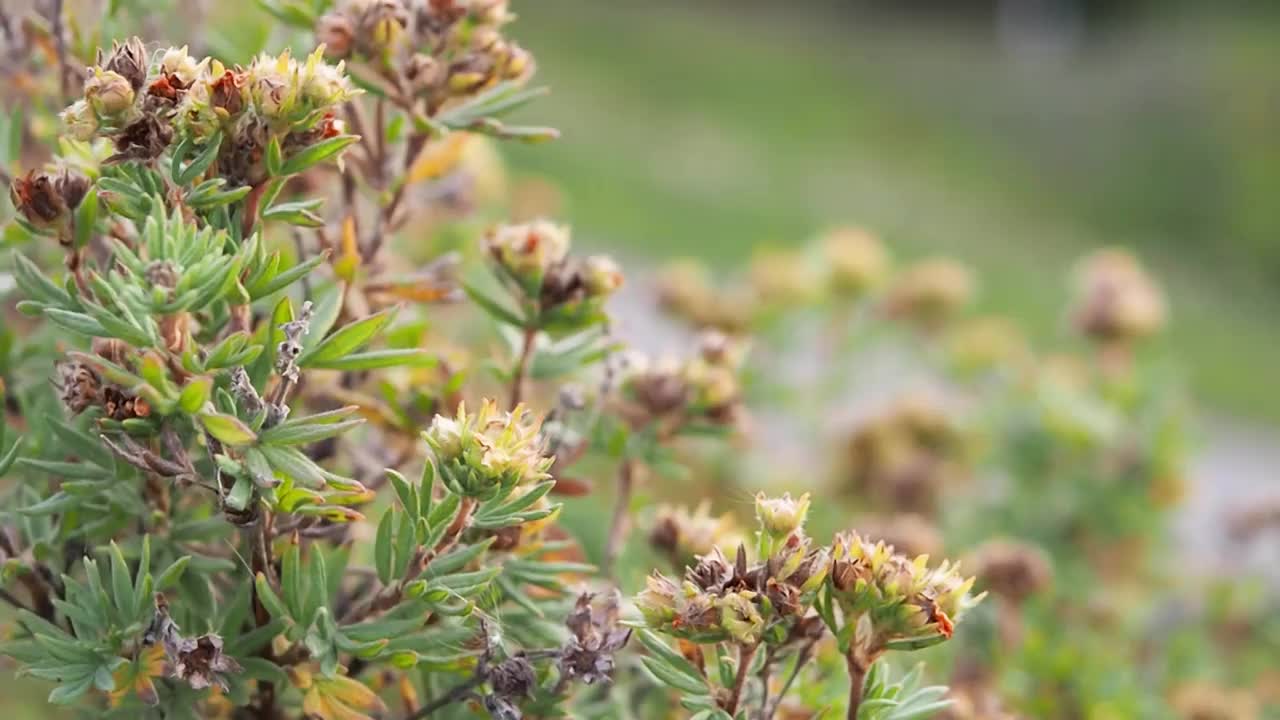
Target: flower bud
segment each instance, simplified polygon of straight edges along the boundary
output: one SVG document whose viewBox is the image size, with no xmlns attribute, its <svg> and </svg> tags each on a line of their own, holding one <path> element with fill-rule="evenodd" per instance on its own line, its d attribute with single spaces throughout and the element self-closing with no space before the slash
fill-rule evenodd
<svg viewBox="0 0 1280 720">
<path fill-rule="evenodd" d="M 85 99 L 99 116 L 117 117 L 133 107 L 135 92 L 129 80 L 117 72 L 95 68 L 92 75 L 86 80 L 84 91 Z"/>
<path fill-rule="evenodd" d="M 757 518 L 765 532 L 776 539 L 782 539 L 803 527 L 810 504 L 810 497 L 808 493 L 803 494 L 798 500 L 793 500 L 788 492 L 779 498 L 769 498 L 762 492 L 755 495 L 755 506 Z"/>
<path fill-rule="evenodd" d="M 543 277 L 551 266 L 563 262 L 567 257 L 570 245 L 569 229 L 544 220 L 538 220 L 530 223 L 518 225 L 503 225 L 489 231 L 484 238 L 484 246 L 489 255 L 522 284 L 526 289 L 540 287 Z"/>
<path fill-rule="evenodd" d="M 460 406 L 456 418 L 447 418 L 437 415 L 423 436 L 435 455 L 437 467 L 446 486 L 460 495 L 483 499 L 494 497 L 502 487 L 511 488 L 545 479 L 553 458 L 544 456 L 538 438 L 538 424 L 529 420 L 523 405 L 508 413 L 499 413 L 493 401 L 486 401 L 478 414 L 468 415 L 464 406 Z"/>
<path fill-rule="evenodd" d="M 210 85 L 208 100 L 209 106 L 225 113 L 228 118 L 234 118 L 243 110 L 245 102 L 242 86 L 245 74 L 227 70 Z"/>
<path fill-rule="evenodd" d="M 949 321 L 972 300 L 974 293 L 974 282 L 968 268 L 953 260 L 938 258 L 923 261 L 906 269 L 897 279 L 889 292 L 886 310 L 891 317 L 902 318 L 926 330 L 937 329 Z"/>
<path fill-rule="evenodd" d="M 606 297 L 618 289 L 623 283 L 623 278 L 620 268 L 612 258 L 606 256 L 596 255 L 586 258 L 584 279 L 588 294 L 594 297 Z"/>
</svg>

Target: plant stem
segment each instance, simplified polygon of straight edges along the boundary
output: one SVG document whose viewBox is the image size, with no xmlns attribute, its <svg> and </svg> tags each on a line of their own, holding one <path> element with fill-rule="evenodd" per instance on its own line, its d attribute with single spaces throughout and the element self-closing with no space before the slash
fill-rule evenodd
<svg viewBox="0 0 1280 720">
<path fill-rule="evenodd" d="M 524 399 L 526 380 L 532 360 L 535 340 L 538 331 L 536 327 L 529 327 L 524 330 L 522 346 L 512 378 L 510 402 L 509 406 L 513 409 Z"/>
<path fill-rule="evenodd" d="M 625 458 L 619 467 L 616 499 L 602 564 L 602 569 L 606 578 L 613 580 L 615 565 L 623 543 L 630 529 L 630 503 L 634 491 L 635 459 Z"/>
<path fill-rule="evenodd" d="M 857 720 L 859 710 L 864 690 L 865 678 L 870 665 L 861 661 L 852 651 L 846 658 L 850 684 L 847 720 Z"/>
<path fill-rule="evenodd" d="M 736 716 L 749 673 L 750 667 L 759 646 L 758 644 L 747 646 L 740 646 L 738 666 L 730 697 L 725 709 L 730 716 Z"/>
</svg>

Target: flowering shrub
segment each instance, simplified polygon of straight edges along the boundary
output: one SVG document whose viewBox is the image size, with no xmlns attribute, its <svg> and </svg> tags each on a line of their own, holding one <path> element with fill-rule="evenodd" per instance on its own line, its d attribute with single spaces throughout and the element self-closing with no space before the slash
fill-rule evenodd
<svg viewBox="0 0 1280 720">
<path fill-rule="evenodd" d="M 568 227 L 543 219 L 478 228 L 460 221 L 479 201 L 464 183 L 469 142 L 553 140 L 554 129 L 509 125 L 504 115 L 536 98 L 533 57 L 509 37 L 506 0 L 262 0 L 279 23 L 313 39 L 311 52 L 263 54 L 242 66 L 125 38 L 107 48 L 67 41 L 63 18 L 32 15 L 21 40 L 48 50 L 31 64 L 32 112 L 7 114 L 10 159 L 38 157 L 11 180 L 0 341 L 0 459 L 5 655 L 19 673 L 51 684 L 48 700 L 102 718 L 672 717 L 761 719 L 830 716 L 882 720 L 934 717 L 1244 717 L 1258 704 L 1244 686 L 1266 668 L 1251 640 L 1204 651 L 1241 659 L 1237 676 L 1215 677 L 1139 651 L 1146 619 L 1123 599 L 1143 596 L 1164 571 L 1152 553 L 1181 481 L 1180 409 L 1174 390 L 1142 350 L 1167 319 L 1160 288 L 1133 257 L 1111 250 L 1082 264 L 1072 321 L 1089 346 L 1069 362 L 1038 353 L 1005 319 L 963 320 L 979 282 L 961 262 L 934 257 L 893 273 L 889 251 L 873 233 L 848 227 L 824 235 L 807 252 L 762 252 L 742 278 L 720 278 L 687 261 L 657 278 L 658 305 L 696 331 L 690 352 L 655 359 L 627 349 L 612 320 L 624 274 L 609 256 L 577 254 Z M 830 430 L 827 403 L 843 402 L 851 348 L 867 341 L 869 327 L 922 358 L 960 399 L 905 395 L 851 427 L 826 464 L 819 446 L 774 489 L 770 460 L 743 448 L 779 420 L 805 428 L 797 406 Z M 829 327 L 826 341 L 800 351 L 823 358 L 818 408 L 792 397 L 781 335 L 817 318 Z M 743 524 L 708 499 L 717 465 L 755 493 L 753 522 Z M 1268 613 L 1249 606 L 1205 621 L 1267 628 Z M 435 234 L 465 234 L 461 252 L 436 254 Z M 687 496 L 692 481 L 700 504 L 648 503 L 653 492 Z"/>
</svg>

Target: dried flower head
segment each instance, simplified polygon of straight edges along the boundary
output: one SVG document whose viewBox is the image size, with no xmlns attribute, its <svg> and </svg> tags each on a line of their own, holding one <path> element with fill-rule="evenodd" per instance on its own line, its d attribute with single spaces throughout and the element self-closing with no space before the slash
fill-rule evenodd
<svg viewBox="0 0 1280 720">
<path fill-rule="evenodd" d="M 1052 581 L 1053 569 L 1047 554 L 1039 547 L 1025 543 L 999 539 L 986 542 L 974 550 L 972 564 L 980 584 L 996 596 L 1003 598 L 1016 605 L 1021 603 L 1031 596 L 1043 591 Z"/>
<path fill-rule="evenodd" d="M 958 371 L 965 373 L 978 373 L 1022 365 L 1029 359 L 1030 353 L 1025 337 L 1014 323 L 1004 317 L 982 317 L 960 323 L 947 336 L 947 348 L 950 359 Z"/>
<path fill-rule="evenodd" d="M 533 420 L 523 405 L 510 412 L 500 412 L 493 401 L 486 400 L 478 413 L 468 415 L 464 405 L 460 405 L 457 415 L 453 418 L 436 415 L 424 436 L 435 456 L 437 469 L 446 485 L 460 495 L 482 499 L 494 496 L 501 490 L 546 479 L 554 458 L 544 456 L 539 437 L 539 423 Z"/>
<path fill-rule="evenodd" d="M 974 281 L 968 268 L 959 262 L 943 258 L 923 260 L 907 268 L 898 276 L 889 290 L 885 308 L 890 317 L 902 319 L 928 331 L 937 330 L 955 317 L 971 300 L 974 294 Z"/>
<path fill-rule="evenodd" d="M 148 55 L 140 38 L 135 36 L 130 38 L 122 44 L 117 41 L 113 41 L 110 53 L 105 53 L 100 48 L 97 55 L 97 65 L 107 71 L 115 73 L 125 78 L 129 83 L 133 91 L 138 92 L 145 83 L 149 64 Z"/>
<path fill-rule="evenodd" d="M 90 186 L 90 181 L 85 177 L 66 168 L 51 172 L 30 172 L 26 175 L 14 179 L 10 187 L 10 198 L 15 209 L 33 226 L 43 228 L 65 225 L 70 220 L 70 212 L 79 206 Z"/>
<path fill-rule="evenodd" d="M 1166 320 L 1166 307 L 1163 294 L 1156 283 L 1132 254 L 1121 250 L 1102 250 L 1084 259 L 1078 274 L 1073 318 L 1078 331 L 1101 343 L 1120 343 L 1141 340 L 1157 333 L 1164 327 Z"/>
<path fill-rule="evenodd" d="M 691 511 L 687 506 L 660 505 L 655 514 L 649 537 L 652 547 L 667 555 L 676 566 L 683 566 L 717 548 L 734 548 L 743 540 L 730 513 L 712 517 L 709 501 L 704 501 Z"/>
<path fill-rule="evenodd" d="M 570 638 L 561 649 L 558 662 L 561 677 L 571 681 L 580 680 L 588 685 L 611 682 L 614 668 L 614 654 L 625 646 L 631 635 L 631 629 L 618 626 L 620 597 L 617 590 L 600 595 L 585 592 L 579 596 L 565 623 L 571 634 Z"/>
</svg>

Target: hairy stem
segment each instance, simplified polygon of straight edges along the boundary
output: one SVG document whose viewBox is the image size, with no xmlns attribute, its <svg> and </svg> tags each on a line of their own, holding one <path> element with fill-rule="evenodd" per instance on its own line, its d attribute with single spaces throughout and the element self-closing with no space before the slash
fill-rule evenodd
<svg viewBox="0 0 1280 720">
<path fill-rule="evenodd" d="M 631 499 L 634 491 L 635 459 L 627 458 L 620 464 L 618 475 L 617 494 L 602 564 L 605 578 L 614 579 L 615 565 L 625 539 L 629 532 L 631 523 L 630 510 Z"/>
<path fill-rule="evenodd" d="M 863 696 L 865 679 L 870 666 L 869 662 L 857 657 L 856 653 L 852 652 L 846 658 L 850 685 L 849 694 L 849 702 L 847 716 L 847 720 L 856 720 Z"/>
</svg>

